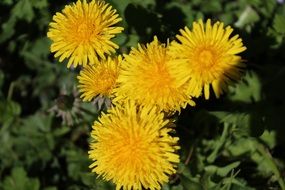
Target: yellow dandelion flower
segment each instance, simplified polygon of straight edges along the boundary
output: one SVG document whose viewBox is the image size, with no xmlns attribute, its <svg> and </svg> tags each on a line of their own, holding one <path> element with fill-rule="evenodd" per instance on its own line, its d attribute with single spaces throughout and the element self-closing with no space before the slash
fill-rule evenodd
<svg viewBox="0 0 285 190">
<path fill-rule="evenodd" d="M 189 96 L 187 96 L 185 84 L 187 79 L 188 74 L 182 66 L 181 61 L 173 59 L 168 55 L 168 49 L 164 44 L 160 44 L 155 36 L 154 41 L 144 46 L 139 45 L 137 49 L 134 47 L 128 55 L 124 55 L 125 59 L 122 64 L 122 70 L 118 78 L 118 87 L 116 90 L 117 99 L 124 97 L 128 100 L 134 100 L 141 105 L 156 105 L 160 110 L 169 111 L 180 111 L 181 107 L 185 108 L 188 103 L 194 106 L 194 103 Z"/>
<path fill-rule="evenodd" d="M 201 93 L 204 92 L 205 99 L 209 99 L 210 93 L 210 84 L 217 98 L 227 89 L 227 87 L 231 82 L 240 78 L 242 69 L 245 65 L 242 63 L 241 56 L 235 55 L 242 52 L 246 49 L 238 35 L 231 37 L 230 36 L 233 30 L 229 25 L 224 30 L 224 24 L 220 22 L 217 22 L 211 26 L 211 20 L 208 19 L 205 25 L 202 20 L 193 23 L 193 30 L 191 31 L 186 27 L 180 30 L 181 35 L 177 35 L 177 38 L 180 43 L 176 42 L 172 42 L 170 49 L 171 55 L 177 58 L 184 59 L 186 62 L 187 70 L 191 79 L 189 80 L 188 89 L 189 93 L 194 96 L 200 96 Z"/>
<path fill-rule="evenodd" d="M 121 20 L 115 10 L 108 4 L 103 1 L 93 0 L 89 3 L 79 0 L 77 2 L 70 5 L 65 6 L 61 13 L 57 13 L 53 16 L 53 20 L 49 25 L 49 30 L 47 35 L 52 41 L 51 52 L 55 52 L 55 57 L 59 57 L 61 63 L 64 59 L 69 58 L 67 67 L 80 65 L 87 66 L 88 61 L 93 64 L 97 62 L 100 58 L 105 60 L 105 54 L 109 54 L 114 53 L 119 46 L 109 40 L 112 38 L 123 30 L 123 28 L 113 26 Z"/>
<path fill-rule="evenodd" d="M 119 74 L 120 64 L 122 62 L 122 58 L 123 57 L 119 56 L 115 58 L 110 58 L 109 56 L 106 60 L 102 60 L 101 62 L 96 65 L 89 65 L 84 68 L 83 69 L 80 73 L 78 77 L 79 85 L 78 84 L 79 91 L 83 94 L 81 94 L 80 98 L 83 98 L 83 101 L 90 101 L 94 98 L 99 95 L 100 96 L 110 97 L 112 91 L 116 84 L 117 79 Z"/>
<path fill-rule="evenodd" d="M 94 123 L 91 135 L 93 139 L 89 153 L 89 157 L 95 162 L 89 166 L 92 170 L 106 180 L 110 180 L 116 184 L 116 190 L 124 189 L 129 190 L 142 190 L 143 188 L 152 190 L 161 189 L 161 185 L 168 182 L 170 175 L 176 173 L 177 162 L 179 164 L 179 155 L 175 152 L 180 148 L 177 144 L 179 138 L 168 135 L 173 129 L 167 127 L 169 121 L 164 119 L 164 115 L 155 108 L 150 106 L 140 107 L 136 106 L 134 102 L 129 102 L 122 106 L 113 107 L 107 114 L 104 114 Z"/>
</svg>

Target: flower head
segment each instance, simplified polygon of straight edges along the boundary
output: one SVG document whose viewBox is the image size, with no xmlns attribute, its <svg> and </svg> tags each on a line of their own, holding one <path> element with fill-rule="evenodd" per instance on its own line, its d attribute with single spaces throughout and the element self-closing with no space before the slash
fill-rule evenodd
<svg viewBox="0 0 285 190">
<path fill-rule="evenodd" d="M 233 31 L 233 29 L 229 26 L 224 29 L 224 23 L 218 22 L 211 26 L 211 21 L 209 18 L 205 24 L 200 20 L 193 23 L 193 29 L 191 32 L 186 26 L 184 30 L 180 30 L 181 35 L 177 35 L 177 38 L 180 43 L 176 42 L 172 42 L 170 49 L 171 55 L 186 62 L 186 70 L 188 71 L 190 79 L 188 85 L 188 90 L 191 95 L 196 96 L 200 96 L 201 92 L 204 91 L 204 95 L 206 99 L 209 99 L 210 93 L 210 84 L 217 98 L 227 89 L 227 85 L 231 83 L 234 80 L 238 80 L 241 75 L 241 70 L 244 65 L 241 60 L 241 56 L 235 55 L 242 52 L 246 49 L 238 35 L 231 37 L 230 36 Z"/>
<path fill-rule="evenodd" d="M 75 86 L 71 94 L 68 94 L 66 89 L 65 88 L 61 89 L 61 91 L 57 98 L 56 97 L 55 103 L 48 111 L 52 113 L 56 114 L 57 117 L 61 117 L 62 119 L 62 123 L 68 125 L 68 126 L 72 126 L 79 122 L 82 117 L 81 105 L 80 104 L 80 99 L 77 92 Z"/>
<path fill-rule="evenodd" d="M 94 98 L 99 95 L 102 96 L 110 97 L 112 91 L 116 84 L 116 81 L 118 77 L 119 73 L 120 64 L 122 60 L 122 56 L 117 56 L 119 57 L 113 58 L 113 59 L 109 57 L 105 60 L 96 65 L 89 65 L 84 68 L 83 69 L 78 76 L 79 84 L 78 86 L 79 90 L 82 94 L 80 97 L 83 98 L 83 101 L 90 101 Z"/>
<path fill-rule="evenodd" d="M 47 35 L 52 41 L 51 52 L 55 52 L 55 57 L 59 57 L 61 63 L 64 59 L 69 58 L 67 67 L 80 65 L 87 66 L 88 61 L 92 64 L 96 63 L 99 58 L 105 59 L 105 54 L 112 54 L 118 46 L 109 40 L 124 29 L 121 27 L 112 26 L 121 20 L 115 10 L 108 4 L 103 1 L 93 0 L 89 3 L 84 0 L 78 0 L 77 2 L 66 6 L 61 13 L 56 13 L 53 17 L 53 22 L 50 23 L 50 27 Z"/>
<path fill-rule="evenodd" d="M 139 45 L 137 49 L 134 47 L 128 55 L 124 55 L 125 59 L 122 64 L 122 70 L 118 78 L 118 87 L 116 90 L 118 98 L 124 97 L 127 99 L 135 100 L 141 105 L 156 105 L 160 110 L 169 111 L 180 111 L 181 107 L 185 107 L 189 103 L 193 105 L 193 102 L 189 95 L 187 97 L 185 85 L 187 78 L 187 73 L 181 65 L 181 62 L 171 58 L 168 54 L 168 48 L 163 44 L 159 43 L 156 37 L 151 43 L 144 46 Z"/>
<path fill-rule="evenodd" d="M 171 137 L 168 133 L 174 129 L 166 127 L 169 121 L 164 119 L 164 115 L 155 108 L 150 106 L 142 107 L 137 107 L 134 102 L 129 102 L 122 106 L 113 107 L 107 114 L 104 114 L 94 123 L 91 135 L 93 139 L 89 153 L 89 157 L 95 162 L 89 166 L 95 172 L 106 180 L 110 180 L 117 185 L 116 189 L 119 190 L 123 187 L 123 189 L 128 189 L 141 190 L 142 188 L 149 189 L 161 189 L 161 184 L 168 182 L 169 176 L 176 172 L 176 164 L 179 163 L 179 156 L 175 152 L 180 148 L 177 145 L 178 137 Z"/>
</svg>

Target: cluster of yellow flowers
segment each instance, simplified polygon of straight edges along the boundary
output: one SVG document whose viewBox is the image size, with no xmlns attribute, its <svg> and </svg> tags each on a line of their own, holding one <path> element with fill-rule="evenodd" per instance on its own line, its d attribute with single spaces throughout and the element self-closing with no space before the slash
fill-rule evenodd
<svg viewBox="0 0 285 190">
<path fill-rule="evenodd" d="M 115 183 L 118 190 L 122 188 L 127 190 L 136 189 L 161 189 L 161 185 L 169 181 L 169 176 L 175 174 L 179 160 L 179 155 L 177 154 L 179 138 L 170 135 L 174 130 L 170 122 L 165 115 L 170 115 L 177 111 L 179 112 L 188 105 L 195 106 L 193 99 L 203 94 L 206 100 L 210 98 L 210 85 L 217 98 L 226 91 L 228 85 L 239 79 L 244 66 L 241 57 L 237 55 L 246 49 L 238 35 L 230 37 L 233 30 L 229 25 L 224 29 L 224 24 L 220 22 L 212 24 L 210 18 L 204 24 L 202 20 L 194 22 L 192 30 L 187 27 L 181 29 L 175 40 L 166 44 L 160 43 L 156 36 L 151 43 L 145 45 L 139 44 L 137 48 L 132 48 L 128 54 L 115 56 L 115 52 L 118 46 L 110 40 L 117 34 L 123 31 L 122 27 L 115 26 L 121 19 L 114 8 L 103 1 L 93 0 L 89 2 L 78 0 L 77 2 L 66 6 L 61 13 L 56 13 L 50 25 L 47 35 L 52 41 L 51 50 L 60 61 L 68 59 L 67 68 L 81 66 L 82 69 L 77 78 L 79 83 L 78 87 L 83 101 L 90 101 L 99 96 L 109 97 L 112 101 L 112 107 L 95 122 L 91 134 L 93 141 L 90 146 L 89 156 L 93 161 L 90 168 L 100 176 Z"/>
</svg>

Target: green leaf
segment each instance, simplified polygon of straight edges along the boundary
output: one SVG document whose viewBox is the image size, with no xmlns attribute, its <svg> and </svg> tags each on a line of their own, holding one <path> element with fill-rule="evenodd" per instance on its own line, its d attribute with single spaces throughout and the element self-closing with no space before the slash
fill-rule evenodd
<svg viewBox="0 0 285 190">
<path fill-rule="evenodd" d="M 261 83 L 256 73 L 252 72 L 247 72 L 243 79 L 234 87 L 230 87 L 230 91 L 229 96 L 230 100 L 235 101 L 239 101 L 248 103 L 257 102 L 261 100 Z"/>
<path fill-rule="evenodd" d="M 33 7 L 37 8 L 38 9 L 42 9 L 47 7 L 48 5 L 48 0 L 30 0 Z"/>
<path fill-rule="evenodd" d="M 40 186 L 39 180 L 37 179 L 27 177 L 27 175 L 26 171 L 22 168 L 13 168 L 11 174 L 11 176 L 9 176 L 4 179 L 3 186 L 3 190 L 39 190 Z"/>
<path fill-rule="evenodd" d="M 128 37 L 128 39 L 126 43 L 126 46 L 129 47 L 137 47 L 137 45 L 139 40 L 139 36 L 137 35 L 130 34 Z"/>
<path fill-rule="evenodd" d="M 57 190 L 57 187 L 47 187 L 42 190 Z"/>
<path fill-rule="evenodd" d="M 0 91 L 2 87 L 2 86 L 4 82 L 4 72 L 0 70 Z"/>
<path fill-rule="evenodd" d="M 87 152 L 71 150 L 65 153 L 67 158 L 68 164 L 67 169 L 69 177 L 76 180 L 80 179 L 81 176 L 84 171 L 84 173 L 88 170 L 88 166 L 90 163 L 90 161 L 87 156 Z"/>
<path fill-rule="evenodd" d="M 47 37 L 45 37 L 36 40 L 32 42 L 25 42 L 24 48 L 20 51 L 20 55 L 24 58 L 27 65 L 28 66 L 32 69 L 38 69 L 39 65 L 46 65 L 47 63 L 47 59 L 49 55 L 50 54 L 49 49 L 51 42 Z"/>
<path fill-rule="evenodd" d="M 26 118 L 23 122 L 23 127 L 27 128 L 25 129 L 30 129 L 34 131 L 39 130 L 37 131 L 46 132 L 50 132 L 51 128 L 52 118 L 50 115 L 43 114 L 45 113 L 38 112 L 33 115 Z"/>
<path fill-rule="evenodd" d="M 255 190 L 254 188 L 248 187 L 246 181 L 243 180 L 238 178 L 235 178 L 235 175 L 232 175 L 232 176 L 225 178 L 220 182 L 225 185 L 224 186 L 224 187 L 219 189 L 227 190 L 231 189 L 232 190 Z"/>
<path fill-rule="evenodd" d="M 183 185 L 184 189 L 199 190 L 203 190 L 203 189 L 202 185 L 198 182 L 192 180 L 183 175 L 180 175 L 181 184 Z"/>
<path fill-rule="evenodd" d="M 184 187 L 180 184 L 175 186 L 174 186 L 170 189 L 173 190 L 185 190 L 185 188 L 182 188 Z"/>
<path fill-rule="evenodd" d="M 260 138 L 263 142 L 265 142 L 266 145 L 272 149 L 276 146 L 277 142 L 277 136 L 276 131 L 272 131 L 266 130 L 264 132 Z"/>
<path fill-rule="evenodd" d="M 252 110 L 248 110 L 248 112 L 225 112 L 221 111 L 215 112 L 209 112 L 209 113 L 214 115 L 218 118 L 219 118 L 221 123 L 226 123 L 231 124 L 235 126 L 235 133 L 239 134 L 240 135 L 254 136 L 256 137 L 262 135 L 263 132 L 265 127 L 264 125 L 264 121 L 261 121 L 260 116 L 255 113 L 256 110 L 250 111 Z"/>
<path fill-rule="evenodd" d="M 66 126 L 61 126 L 61 127 L 54 130 L 53 133 L 54 136 L 62 136 L 69 132 L 71 129 L 70 127 Z"/>
<path fill-rule="evenodd" d="M 2 24 L 1 29 L 2 27 L 2 32 L 0 34 L 0 43 L 2 43 L 14 35 L 15 31 L 16 18 L 14 17 L 10 17 L 10 19 L 6 22 Z"/>
<path fill-rule="evenodd" d="M 242 137 L 243 138 L 239 138 L 232 143 L 231 145 L 227 146 L 226 152 L 227 151 L 230 155 L 232 157 L 236 157 L 243 156 L 245 154 L 254 153 L 256 150 L 255 141 L 256 140 L 252 138 L 248 138 Z"/>
<path fill-rule="evenodd" d="M 84 174 L 83 171 L 80 175 L 81 180 L 83 184 L 90 187 L 95 185 L 97 180 L 98 180 L 97 176 L 93 173 L 89 172 L 85 172 Z"/>
<path fill-rule="evenodd" d="M 250 155 L 252 160 L 257 163 L 257 168 L 260 172 L 260 174 L 262 174 L 264 176 L 268 177 L 272 175 L 273 173 L 271 165 L 271 163 L 266 160 L 260 153 L 254 152 L 256 153 L 254 153 Z"/>
<path fill-rule="evenodd" d="M 208 1 L 208 2 L 204 4 L 205 5 L 201 7 L 203 11 L 204 12 L 217 13 L 222 11 L 222 3 L 219 1 Z"/>
<path fill-rule="evenodd" d="M 31 22 L 35 15 L 34 14 L 33 8 L 31 3 L 30 0 L 20 0 L 13 8 L 11 12 L 11 16 L 12 15 L 17 18 L 22 20 L 26 20 L 27 22 Z"/>
<path fill-rule="evenodd" d="M 265 8 L 263 12 L 263 15 L 264 13 L 267 17 L 271 18 L 272 16 L 272 14 L 275 9 L 277 2 L 277 0 L 262 0 Z"/>
<path fill-rule="evenodd" d="M 11 100 L 2 100 L 4 101 L 0 101 L 0 123 L 3 123 L 3 125 L 8 125 L 12 123 L 16 117 L 20 115 L 21 111 L 21 107 L 18 103 Z"/>
<path fill-rule="evenodd" d="M 240 164 L 240 162 L 238 161 L 236 162 L 234 162 L 228 165 L 223 167 L 219 167 L 214 165 L 210 165 L 205 167 L 205 171 L 206 171 L 212 174 L 216 174 L 222 177 L 226 177 L 233 169 L 237 168 Z"/>
<path fill-rule="evenodd" d="M 259 0 L 246 0 L 247 3 L 254 6 L 260 6 L 261 5 L 261 1 Z"/>
<path fill-rule="evenodd" d="M 118 35 L 112 40 L 112 41 L 120 46 L 121 46 L 126 42 L 128 37 L 127 36 L 127 35 L 123 33 Z"/>
<path fill-rule="evenodd" d="M 285 16 L 283 15 L 276 14 L 273 21 L 273 27 L 275 30 L 277 32 L 281 34 L 285 34 Z"/>
<path fill-rule="evenodd" d="M 235 24 L 236 27 L 240 28 L 244 28 L 246 25 L 255 23 L 255 22 L 259 21 L 260 18 L 258 14 L 251 6 L 247 6 L 244 10 L 239 16 L 239 18 L 237 22 Z"/>
<path fill-rule="evenodd" d="M 13 0 L 2 0 L 1 2 L 0 0 L 0 4 L 8 5 L 12 5 L 13 4 Z"/>
</svg>

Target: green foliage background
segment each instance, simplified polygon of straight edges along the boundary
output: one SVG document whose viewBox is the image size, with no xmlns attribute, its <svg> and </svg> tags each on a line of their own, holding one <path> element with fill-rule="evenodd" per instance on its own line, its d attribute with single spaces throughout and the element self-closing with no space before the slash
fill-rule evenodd
<svg viewBox="0 0 285 190">
<path fill-rule="evenodd" d="M 219 20 L 234 27 L 235 33 L 239 33 L 248 49 L 242 56 L 246 61 L 247 69 L 243 79 L 231 88 L 223 98 L 206 101 L 198 98 L 196 107 L 183 110 L 177 121 L 177 134 L 180 138 L 181 151 L 180 149 L 181 161 L 177 175 L 171 177 L 170 183 L 163 186 L 164 190 L 269 190 L 285 189 L 285 99 L 285 5 L 274 0 L 143 0 L 107 0 L 116 8 L 123 19 L 124 32 L 114 39 L 120 46 L 119 52 L 127 53 L 131 46 L 151 41 L 156 34 L 163 43 L 174 38 L 180 28 L 186 25 L 190 27 L 193 21 L 199 18 Z M 77 70 L 68 70 L 65 64 L 58 63 L 49 52 L 50 41 L 45 36 L 53 14 L 62 9 L 67 2 L 62 0 L 55 1 L 41 0 L 0 0 L 0 7 L 0 150 L 0 190 L 108 190 L 114 189 L 113 185 L 105 182 L 90 172 L 87 152 L 91 125 L 98 116 L 98 108 L 93 105 L 79 102 L 78 110 L 69 111 L 75 99 L 75 91 Z M 71 115 L 73 126 L 63 123 L 61 117 L 57 117 L 55 111 L 51 111 L 52 106 Z"/>
</svg>

